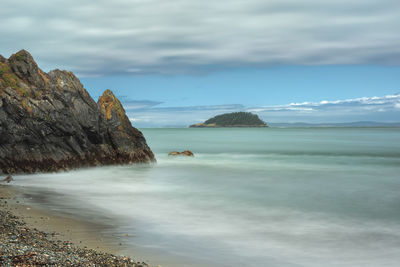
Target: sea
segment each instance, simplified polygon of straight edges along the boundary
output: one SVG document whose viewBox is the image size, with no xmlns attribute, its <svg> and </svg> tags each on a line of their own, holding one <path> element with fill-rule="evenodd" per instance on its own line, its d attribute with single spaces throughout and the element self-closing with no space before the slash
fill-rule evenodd
<svg viewBox="0 0 400 267">
<path fill-rule="evenodd" d="M 326 128 L 175 128 L 141 129 L 157 159 L 157 164 L 86 168 L 67 172 L 15 176 L 14 186 L 22 187 L 32 205 L 73 216 L 80 216 L 107 226 L 102 234 L 117 240 L 126 255 L 144 257 L 155 265 L 180 267 L 187 266 L 281 266 L 400 267 L 400 128 Z M 170 157 L 168 152 L 191 150 L 195 157 Z"/>
</svg>

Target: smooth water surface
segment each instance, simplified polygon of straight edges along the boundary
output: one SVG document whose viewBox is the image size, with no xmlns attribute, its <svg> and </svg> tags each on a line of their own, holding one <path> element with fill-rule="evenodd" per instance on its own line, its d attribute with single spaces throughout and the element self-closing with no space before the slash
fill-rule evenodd
<svg viewBox="0 0 400 267">
<path fill-rule="evenodd" d="M 122 239 L 126 250 L 144 254 L 153 262 L 165 266 L 400 266 L 400 128 L 243 128 L 189 129 L 146 129 L 142 130 L 159 163 L 152 166 L 140 165 L 93 168 L 65 173 L 16 176 L 16 184 L 25 186 L 33 194 L 43 194 L 47 196 L 40 204 L 54 209 L 78 214 L 83 207 L 86 214 L 106 216 L 112 227 L 108 234 Z M 195 154 L 194 158 L 166 156 L 171 151 L 181 151 L 191 149 Z M 123 237 L 126 232 L 131 238 Z"/>
</svg>

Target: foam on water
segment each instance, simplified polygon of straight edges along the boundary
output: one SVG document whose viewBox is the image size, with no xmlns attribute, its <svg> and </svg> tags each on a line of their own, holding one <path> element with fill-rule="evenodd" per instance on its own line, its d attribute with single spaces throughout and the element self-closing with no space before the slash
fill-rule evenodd
<svg viewBox="0 0 400 267">
<path fill-rule="evenodd" d="M 48 197 L 39 204 L 53 209 L 74 213 L 82 213 L 82 206 L 93 213 L 110 217 L 113 227 L 108 234 L 116 236 L 127 233 L 135 237 L 127 241 L 132 249 L 144 252 L 163 266 L 186 266 L 190 263 L 200 266 L 397 266 L 400 261 L 400 178 L 400 133 L 399 129 L 332 129 L 147 129 L 143 131 L 158 160 L 155 166 L 136 165 L 94 168 L 54 174 L 23 175 L 16 177 L 16 184 L 25 186 L 33 196 L 44 193 Z M 189 149 L 195 152 L 195 158 L 172 158 L 167 156 L 168 151 Z"/>
</svg>

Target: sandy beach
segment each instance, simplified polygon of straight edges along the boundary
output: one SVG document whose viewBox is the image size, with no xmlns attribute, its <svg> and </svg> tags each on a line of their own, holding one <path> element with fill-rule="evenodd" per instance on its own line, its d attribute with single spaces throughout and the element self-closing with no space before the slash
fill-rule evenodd
<svg viewBox="0 0 400 267">
<path fill-rule="evenodd" d="M 35 266 L 39 265 L 66 266 L 79 264 L 79 266 L 133 266 L 137 267 L 150 265 L 144 262 L 138 262 L 128 257 L 118 256 L 118 243 L 106 239 L 101 235 L 102 225 L 79 220 L 40 210 L 25 203 L 21 189 L 8 185 L 0 184 L 0 210 L 1 216 L 0 241 L 0 265 L 5 266 Z"/>
</svg>

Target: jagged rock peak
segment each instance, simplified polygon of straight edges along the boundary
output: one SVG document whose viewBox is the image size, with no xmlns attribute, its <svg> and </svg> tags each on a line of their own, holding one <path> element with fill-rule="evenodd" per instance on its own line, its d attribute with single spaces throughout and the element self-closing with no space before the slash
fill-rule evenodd
<svg viewBox="0 0 400 267">
<path fill-rule="evenodd" d="M 102 112 L 105 116 L 107 119 L 111 119 L 111 116 L 113 111 L 119 114 L 124 114 L 125 116 L 125 110 L 124 110 L 122 105 L 119 100 L 113 93 L 110 89 L 106 89 L 103 93 L 101 97 L 99 97 L 98 103 L 100 107 Z"/>
<path fill-rule="evenodd" d="M 126 127 L 131 124 L 130 123 L 129 119 L 126 115 L 125 111 L 121 103 L 117 97 L 115 96 L 111 90 L 107 89 L 103 93 L 101 97 L 100 97 L 98 101 L 98 105 L 102 113 L 105 117 L 107 120 L 111 120 L 114 116 L 118 121 L 122 127 Z"/>
<path fill-rule="evenodd" d="M 23 49 L 13 54 L 9 57 L 10 62 L 15 60 L 19 61 L 23 61 L 28 62 L 37 66 L 37 65 L 31 54 L 27 51 Z"/>
<path fill-rule="evenodd" d="M 126 114 L 125 110 L 119 100 L 114 94 L 111 90 L 107 89 L 103 93 L 101 97 L 99 97 L 97 104 L 102 114 L 106 121 L 109 128 L 113 129 L 113 133 L 109 136 L 115 136 L 119 134 L 129 133 L 131 136 L 135 136 L 138 138 L 144 138 L 141 132 L 132 126 L 130 121 Z M 121 144 L 120 147 L 125 147 L 126 145 Z M 119 139 L 117 136 L 113 139 Z"/>
<path fill-rule="evenodd" d="M 0 173 L 40 172 L 48 172 L 88 166 L 136 163 L 146 163 L 155 161 L 154 155 L 148 146 L 142 133 L 132 126 L 120 102 L 111 91 L 107 90 L 96 104 L 92 98 L 75 75 L 71 72 L 56 69 L 46 74 L 39 68 L 31 55 L 26 50 L 21 50 L 7 60 L 0 58 Z"/>
<path fill-rule="evenodd" d="M 45 87 L 45 80 L 47 80 L 46 74 L 41 70 L 39 68 L 32 56 L 28 51 L 24 50 L 20 50 L 20 51 L 10 56 L 8 60 L 8 64 L 9 64 L 12 70 L 19 78 L 35 85 L 39 87 Z"/>
<path fill-rule="evenodd" d="M 75 75 L 75 74 L 69 71 L 56 69 L 55 70 L 51 70 L 48 74 L 49 79 L 51 80 L 51 84 L 57 89 L 63 91 L 68 91 L 73 92 L 71 91 L 79 92 L 84 94 L 87 92 L 86 91 L 80 81 Z"/>
</svg>

